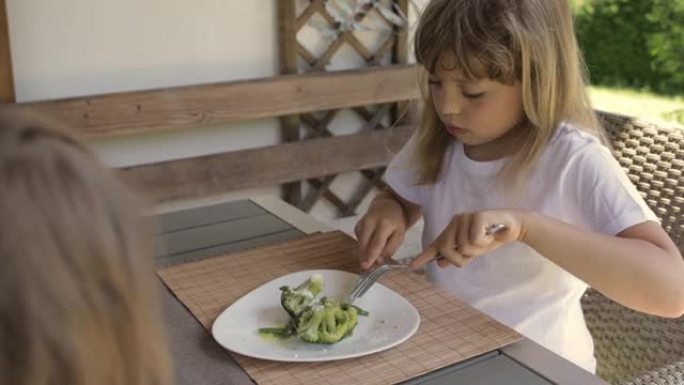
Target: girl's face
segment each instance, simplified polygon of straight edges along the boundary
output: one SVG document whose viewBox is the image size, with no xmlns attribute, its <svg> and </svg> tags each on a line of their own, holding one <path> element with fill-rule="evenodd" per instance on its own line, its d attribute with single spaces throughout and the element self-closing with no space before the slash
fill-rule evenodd
<svg viewBox="0 0 684 385">
<path fill-rule="evenodd" d="M 449 68 L 455 68 L 455 59 L 453 53 L 445 53 L 440 58 L 435 73 L 430 74 L 429 83 L 435 110 L 449 133 L 467 146 L 478 146 L 494 142 L 512 130 L 522 119 L 524 114 L 523 110 L 521 86 L 519 82 L 509 85 L 488 79 L 468 80 L 457 70 Z"/>
</svg>

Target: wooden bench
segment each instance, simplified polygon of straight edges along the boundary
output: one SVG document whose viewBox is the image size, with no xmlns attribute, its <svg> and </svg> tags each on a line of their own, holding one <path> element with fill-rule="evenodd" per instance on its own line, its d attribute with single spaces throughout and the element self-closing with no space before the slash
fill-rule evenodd
<svg viewBox="0 0 684 385">
<path fill-rule="evenodd" d="M 7 106 L 54 116 L 75 129 L 86 139 L 167 131 L 174 129 L 191 129 L 200 125 L 230 123 L 270 117 L 283 117 L 319 111 L 407 101 L 419 98 L 415 66 L 398 65 L 394 66 L 347 71 L 280 76 L 271 78 L 107 95 L 11 105 Z M 157 202 L 214 195 L 250 188 L 270 186 L 306 179 L 385 166 L 410 135 L 408 124 L 377 131 L 378 120 L 371 119 L 359 133 L 336 137 L 325 129 L 312 139 L 291 142 L 265 147 L 124 168 L 120 170 L 124 179 Z"/>
</svg>

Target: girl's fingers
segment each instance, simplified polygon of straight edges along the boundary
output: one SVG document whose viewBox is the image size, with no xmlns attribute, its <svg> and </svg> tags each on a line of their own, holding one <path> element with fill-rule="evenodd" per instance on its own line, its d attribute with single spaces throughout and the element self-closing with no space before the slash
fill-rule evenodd
<svg viewBox="0 0 684 385">
<path fill-rule="evenodd" d="M 357 223 L 354 230 L 357 237 L 359 254 L 359 259 L 362 265 L 368 258 L 370 251 L 371 247 L 371 243 L 375 236 L 378 236 L 378 231 L 377 227 L 362 219 L 362 220 Z"/>
<path fill-rule="evenodd" d="M 453 265 L 452 264 L 449 260 L 448 260 L 445 258 L 441 258 L 437 260 L 437 263 L 440 268 L 445 268 Z"/>
<path fill-rule="evenodd" d="M 410 268 L 414 270 L 419 268 L 433 260 L 434 260 L 438 253 L 438 250 L 434 244 L 432 244 L 417 256 L 409 265 Z"/>
<path fill-rule="evenodd" d="M 487 248 L 494 238 L 490 235 L 486 234 L 488 223 L 483 215 L 479 214 L 474 216 L 470 227 L 468 233 L 468 238 L 470 242 L 474 247 L 483 248 L 483 249 Z"/>
<path fill-rule="evenodd" d="M 481 242 L 473 242 L 471 235 L 473 233 L 473 229 L 477 227 L 476 215 L 470 214 L 466 214 L 459 216 L 458 225 L 458 229 L 456 239 L 456 247 L 460 255 L 469 257 L 476 256 L 486 253 L 486 244 L 484 248 Z M 464 261 L 462 265 L 468 262 Z"/>
<path fill-rule="evenodd" d="M 457 226 L 455 240 L 455 246 L 459 251 L 460 254 L 472 254 L 472 249 L 471 244 L 469 238 L 469 230 L 471 226 L 472 218 L 472 214 L 464 214 L 459 216 L 457 222 L 456 220 Z"/>
<path fill-rule="evenodd" d="M 455 245 L 454 239 L 457 228 L 456 222 L 458 218 L 454 218 L 451 222 L 442 232 L 433 243 L 414 259 L 409 266 L 413 269 L 417 269 L 435 259 L 440 254 L 442 258 L 437 261 L 439 266 L 444 266 L 446 264 L 454 263 L 450 260 L 455 253 L 454 249 Z"/>
<path fill-rule="evenodd" d="M 364 255 L 363 251 L 367 249 L 370 240 L 373 232 L 370 228 L 370 226 L 367 226 L 365 221 L 362 219 L 355 227 L 355 232 L 359 246 L 360 254 L 362 256 Z"/>
<path fill-rule="evenodd" d="M 486 234 L 488 223 L 482 214 L 475 214 L 471 216 L 467 229 L 463 229 L 461 241 L 467 244 L 461 250 L 463 254 L 471 256 L 478 256 L 486 253 L 491 250 L 495 238 L 491 235 Z"/>
<path fill-rule="evenodd" d="M 390 259 L 394 254 L 398 250 L 402 243 L 404 238 L 404 234 L 398 231 L 394 231 L 390 236 L 384 249 L 380 255 L 386 259 Z"/>
<path fill-rule="evenodd" d="M 515 216 L 515 212 L 500 210 L 486 211 L 473 214 L 463 214 L 454 217 L 437 239 L 410 264 L 411 268 L 416 269 L 440 256 L 437 262 L 438 266 L 445 267 L 451 264 L 461 267 L 465 266 L 475 257 L 489 252 L 499 247 L 504 243 L 514 241 L 518 238 L 521 231 L 520 219 Z M 487 227 L 494 224 L 503 224 L 507 228 L 502 232 L 495 235 L 486 234 Z"/>
<path fill-rule="evenodd" d="M 380 257 L 382 252 L 386 245 L 388 240 L 393 232 L 394 231 L 386 227 L 382 228 L 383 227 L 376 229 L 371 238 L 367 250 L 366 248 L 366 253 L 363 253 L 366 257 L 365 261 L 362 262 L 361 267 L 363 269 L 369 269 L 377 262 Z"/>
<path fill-rule="evenodd" d="M 409 267 L 415 270 L 428 263 L 434 260 L 438 256 L 442 257 L 436 260 L 439 267 L 446 267 L 452 265 L 462 267 L 469 263 L 472 258 L 469 256 L 461 254 L 457 250 L 453 248 L 453 243 L 448 243 L 452 246 L 443 247 L 437 250 L 437 246 L 434 244 L 426 249 L 410 263 Z"/>
<path fill-rule="evenodd" d="M 446 259 L 449 263 L 454 265 L 458 267 L 463 267 L 468 263 L 470 258 L 460 253 L 458 249 L 450 248 L 446 248 L 439 251 L 445 261 Z"/>
</svg>

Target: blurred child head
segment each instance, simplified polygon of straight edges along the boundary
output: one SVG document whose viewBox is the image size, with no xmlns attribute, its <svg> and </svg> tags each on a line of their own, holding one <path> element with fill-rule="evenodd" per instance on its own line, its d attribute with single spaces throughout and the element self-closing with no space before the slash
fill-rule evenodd
<svg viewBox="0 0 684 385">
<path fill-rule="evenodd" d="M 432 92 L 427 84 L 427 77 L 438 71 L 454 71 L 466 81 L 492 80 L 501 84 L 519 86 L 521 106 L 511 106 L 522 111 L 521 118 L 515 128 L 522 132 L 516 145 L 517 152 L 500 174 L 509 180 L 519 174 L 534 162 L 560 122 L 565 121 L 577 124 L 589 131 L 600 134 L 599 126 L 585 90 L 585 71 L 580 51 L 577 44 L 568 0 L 432 0 L 423 12 L 416 31 L 414 48 L 416 59 L 423 69 L 424 107 L 418 142 L 418 155 L 422 183 L 432 183 L 438 178 L 443 155 L 451 139 L 435 109 Z M 478 101 L 465 99 L 464 103 L 471 103 L 476 109 Z"/>
<path fill-rule="evenodd" d="M 142 220 L 132 198 L 110 171 L 76 140 L 52 122 L 14 113 L 0 112 L 0 291 L 0 383 L 18 385 L 67 384 L 74 385 L 85 384 L 118 385 L 167 384 L 170 380 L 170 365 L 157 296 L 150 236 L 141 229 Z"/>
</svg>

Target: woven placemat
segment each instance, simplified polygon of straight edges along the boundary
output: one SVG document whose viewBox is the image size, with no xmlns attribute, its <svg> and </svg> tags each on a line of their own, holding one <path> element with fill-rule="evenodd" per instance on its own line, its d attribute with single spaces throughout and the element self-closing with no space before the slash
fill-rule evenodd
<svg viewBox="0 0 684 385">
<path fill-rule="evenodd" d="M 421 276 L 406 270 L 398 270 L 386 274 L 380 282 L 404 297 L 414 305 L 421 317 L 420 327 L 414 336 L 402 344 L 382 352 L 354 359 L 313 363 L 291 363 L 266 361 L 231 353 L 246 372 L 258 384 L 296 385 L 301 384 L 388 384 L 400 382 L 502 347 L 520 339 L 520 335 L 429 283 Z M 272 279 L 297 271 L 313 269 L 336 269 L 358 273 L 357 242 L 340 231 L 316 234 L 270 246 L 161 269 L 158 273 L 167 286 L 209 332 L 214 321 L 223 310 L 239 298 Z"/>
</svg>

